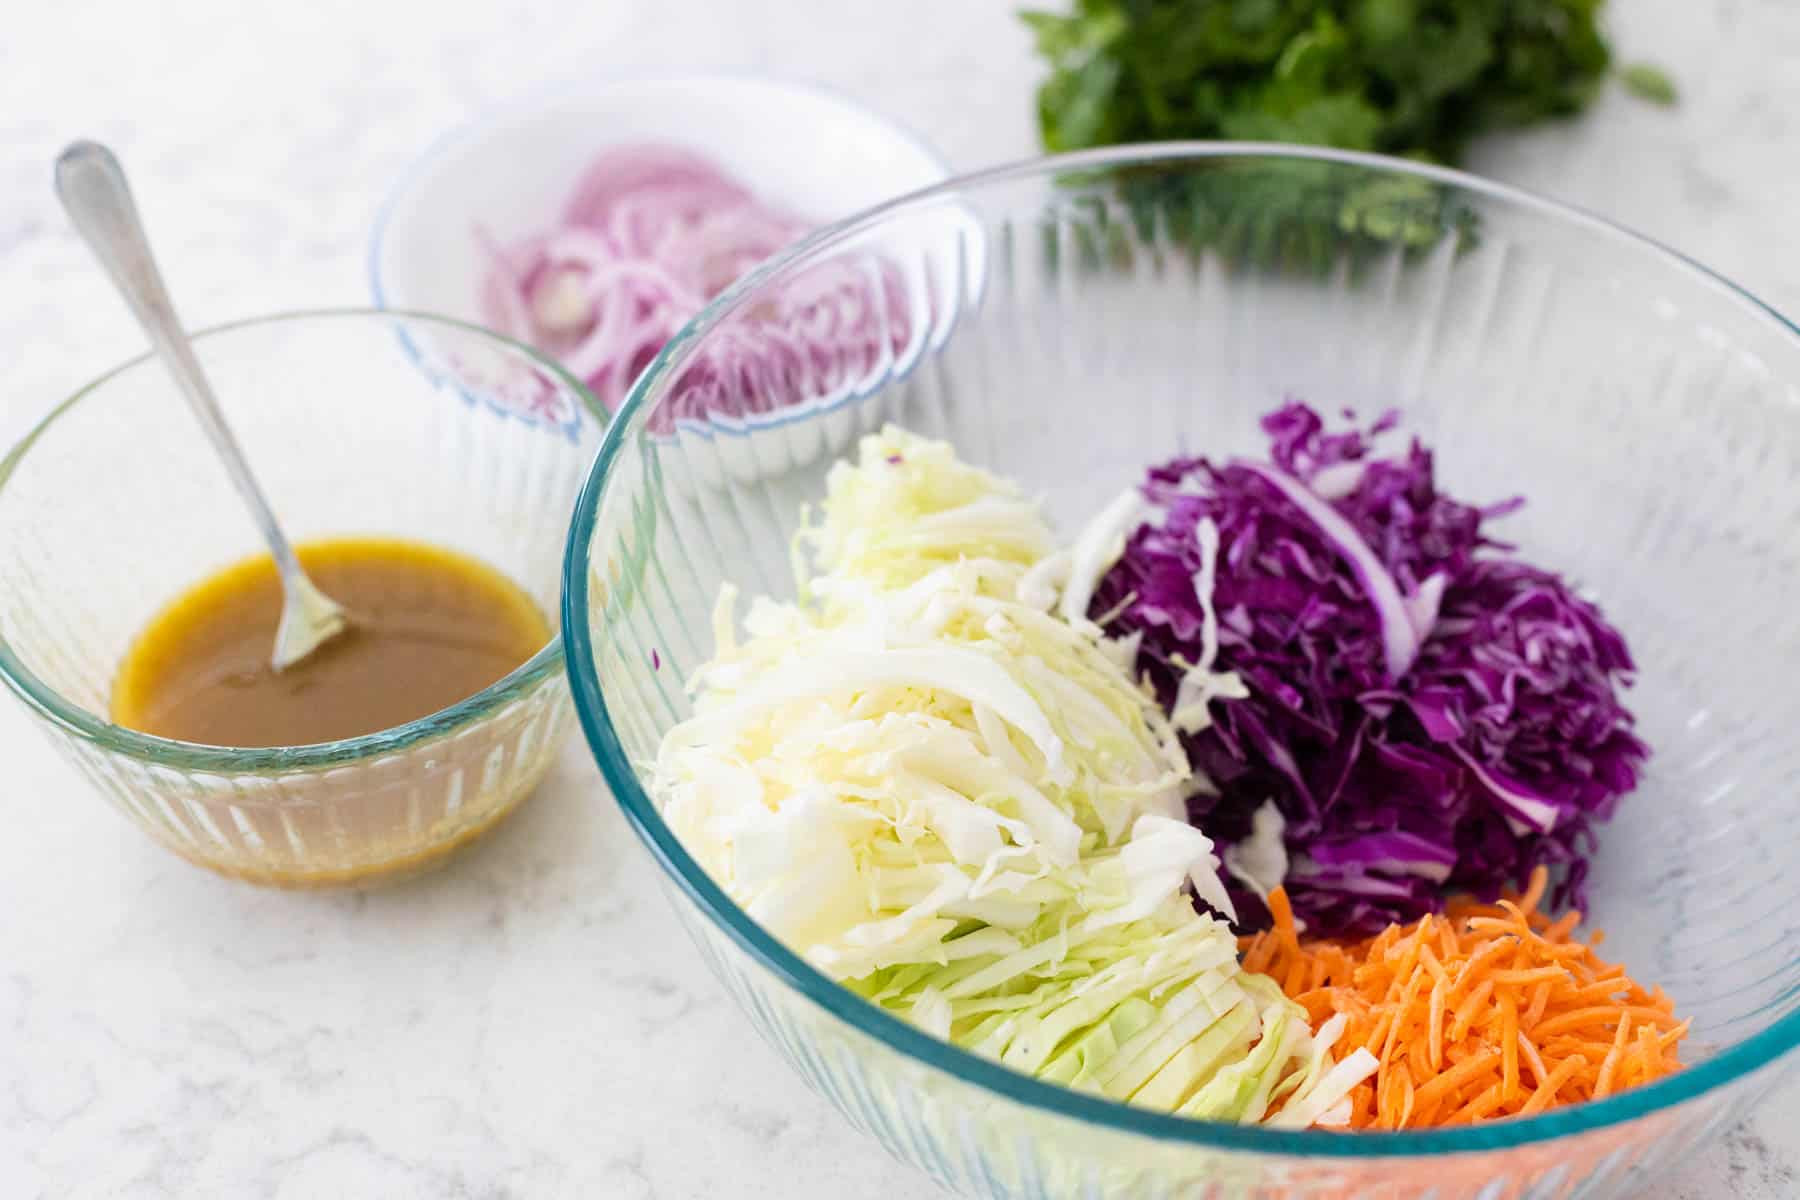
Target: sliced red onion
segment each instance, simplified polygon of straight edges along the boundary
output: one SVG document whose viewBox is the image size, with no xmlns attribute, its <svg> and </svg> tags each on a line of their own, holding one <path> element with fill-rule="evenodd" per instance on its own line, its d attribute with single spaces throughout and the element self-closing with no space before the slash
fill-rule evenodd
<svg viewBox="0 0 1800 1200">
<path fill-rule="evenodd" d="M 577 182 L 557 229 L 505 248 L 476 232 L 492 263 L 480 295 L 484 318 L 492 326 L 556 356 L 611 410 L 617 409 L 637 376 L 673 334 L 734 280 L 808 231 L 810 223 L 760 203 L 747 189 L 700 155 L 672 146 L 638 145 L 613 148 L 597 157 Z M 700 357 L 691 363 L 651 423 L 656 432 L 670 433 L 676 421 L 742 418 L 820 399 L 901 351 L 912 335 L 905 285 L 893 264 L 855 257 L 820 263 L 717 331 Z"/>
</svg>

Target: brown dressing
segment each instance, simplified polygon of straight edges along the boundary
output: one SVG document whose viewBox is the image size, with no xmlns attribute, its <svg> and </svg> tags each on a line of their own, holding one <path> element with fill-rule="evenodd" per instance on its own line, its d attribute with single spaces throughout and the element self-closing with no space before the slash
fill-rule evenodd
<svg viewBox="0 0 1800 1200">
<path fill-rule="evenodd" d="M 119 725 L 166 738 L 221 746 L 262 747 L 320 743 L 389 729 L 451 706 L 499 680 L 540 650 L 552 636 L 550 626 L 530 596 L 506 576 L 475 559 L 439 547 L 397 539 L 345 538 L 296 547 L 310 578 L 351 613 L 353 628 L 278 675 L 268 665 L 282 600 L 274 562 L 264 555 L 243 561 L 200 583 L 158 615 L 130 649 L 115 684 L 111 718 Z"/>
</svg>

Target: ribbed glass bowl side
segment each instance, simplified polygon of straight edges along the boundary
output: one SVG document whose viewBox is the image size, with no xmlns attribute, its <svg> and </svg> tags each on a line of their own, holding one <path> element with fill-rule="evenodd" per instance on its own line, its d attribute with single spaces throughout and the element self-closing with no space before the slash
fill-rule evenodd
<svg viewBox="0 0 1800 1200">
<path fill-rule="evenodd" d="M 163 845 L 197 865 L 249 882 L 294 888 L 331 887 L 349 883 L 394 882 L 432 868 L 497 824 L 528 796 L 550 767 L 574 723 L 565 677 L 552 673 L 537 680 L 491 713 L 392 752 L 330 766 L 248 771 L 210 770 L 164 765 L 46 723 L 50 741 L 94 790 Z"/>
<path fill-rule="evenodd" d="M 1693 1100 L 1617 1126 L 1524 1146 L 1438 1155 L 1281 1154 L 1174 1142 L 1103 1126 L 998 1095 L 905 1054 L 806 999 L 730 938 L 681 889 L 668 884 L 664 890 L 709 967 L 761 1036 L 814 1090 L 894 1158 L 924 1172 L 955 1195 L 992 1200 L 1392 1200 L 1560 1200 L 1634 1196 L 1676 1169 L 1695 1149 L 1741 1120 L 1783 1075 L 1782 1064 L 1772 1064 Z"/>
<path fill-rule="evenodd" d="M 950 185 L 829 233 L 705 313 L 638 385 L 577 506 L 564 588 L 575 703 L 609 784 L 669 877 L 676 904 L 715 970 L 764 1035 L 826 1097 L 896 1154 L 969 1196 L 1624 1196 L 1737 1117 L 1787 1069 L 1799 1032 L 1800 747 L 1784 734 L 1800 715 L 1800 684 L 1770 665 L 1797 660 L 1800 563 L 1790 536 L 1800 506 L 1800 336 L 1749 298 L 1671 254 L 1591 218 L 1455 174 L 1327 153 L 1197 147 L 1075 156 Z M 1022 480 L 1066 531 L 1157 462 L 1181 452 L 1225 456 L 1257 449 L 1256 418 L 1291 395 L 1325 409 L 1400 410 L 1458 496 L 1529 499 L 1504 535 L 1594 593 L 1631 640 L 1641 671 L 1631 700 L 1655 755 L 1648 778 L 1602 835 L 1590 888 L 1608 954 L 1666 988 L 1695 1023 L 1689 1070 L 1662 1084 L 1524 1121 L 1407 1135 L 1288 1134 L 1171 1121 L 1028 1082 L 923 1038 L 837 989 L 759 931 L 679 848 L 644 788 L 660 735 L 690 710 L 681 681 L 711 653 L 710 615 L 719 584 L 791 597 L 789 547 L 802 508 L 858 434 L 890 421 L 951 441 L 966 458 Z M 759 294 L 826 257 L 894 263 L 909 283 L 889 322 L 926 331 L 917 354 L 827 364 L 812 381 L 754 380 L 752 386 L 848 390 L 858 401 L 792 430 L 782 447 L 749 446 L 724 425 L 690 425 L 661 440 L 645 427 L 692 357 L 755 312 Z"/>
</svg>

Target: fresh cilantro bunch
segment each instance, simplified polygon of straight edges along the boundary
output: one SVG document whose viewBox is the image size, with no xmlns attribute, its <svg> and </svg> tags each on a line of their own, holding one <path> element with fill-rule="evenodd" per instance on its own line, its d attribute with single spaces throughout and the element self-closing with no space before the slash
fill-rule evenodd
<svg viewBox="0 0 1800 1200">
<path fill-rule="evenodd" d="M 1024 12 L 1052 72 L 1038 92 L 1038 112 L 1044 146 L 1059 151 L 1125 142 L 1180 139 L 1261 140 L 1318 144 L 1455 163 L 1474 135 L 1578 112 L 1593 98 L 1609 67 L 1610 54 L 1596 22 L 1604 0 L 1076 0 L 1072 13 Z"/>
</svg>

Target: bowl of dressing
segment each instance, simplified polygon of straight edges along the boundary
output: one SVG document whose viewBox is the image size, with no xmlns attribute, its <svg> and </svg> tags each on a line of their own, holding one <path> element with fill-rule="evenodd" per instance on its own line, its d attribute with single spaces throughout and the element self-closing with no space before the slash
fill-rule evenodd
<svg viewBox="0 0 1800 1200">
<path fill-rule="evenodd" d="M 573 723 L 554 620 L 566 519 L 607 419 L 579 382 L 533 351 L 469 324 L 416 314 L 343 310 L 289 314 L 229 324 L 196 335 L 193 347 L 248 458 L 313 579 L 351 612 L 352 630 L 279 673 L 267 661 L 281 603 L 275 571 L 248 516 L 161 364 L 145 356 L 113 370 L 58 407 L 0 462 L 0 678 L 36 715 L 59 751 L 114 805 L 172 851 L 222 874 L 276 886 L 317 887 L 389 880 L 433 866 L 498 823 L 533 790 Z M 557 412 L 555 423 L 514 420 L 520 404 Z"/>
</svg>

